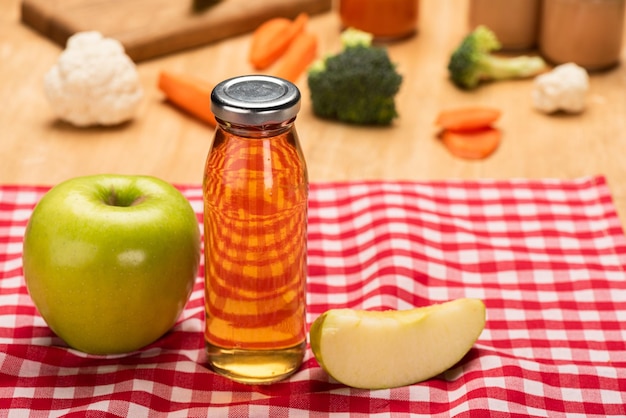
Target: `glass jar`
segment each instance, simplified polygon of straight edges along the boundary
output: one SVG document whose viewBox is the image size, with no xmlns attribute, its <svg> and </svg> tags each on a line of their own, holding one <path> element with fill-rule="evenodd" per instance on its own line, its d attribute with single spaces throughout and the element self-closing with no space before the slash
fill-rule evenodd
<svg viewBox="0 0 626 418">
<path fill-rule="evenodd" d="M 536 46 L 538 36 L 540 11 L 541 5 L 540 0 L 471 0 L 469 6 L 469 25 L 471 30 L 480 25 L 484 25 L 493 31 L 502 45 L 502 50 L 523 50 L 530 49 Z"/>
<path fill-rule="evenodd" d="M 419 0 L 339 0 L 339 14 L 342 26 L 344 29 L 352 27 L 372 34 L 376 40 L 384 41 L 401 39 L 413 35 L 417 30 Z"/>
<path fill-rule="evenodd" d="M 213 91 L 211 107 L 218 123 L 206 162 L 203 182 L 205 254 L 205 342 L 209 364 L 215 371 L 236 381 L 255 384 L 277 381 L 295 372 L 301 364 L 306 348 L 305 300 L 308 185 L 307 169 L 294 123 L 300 104 L 300 92 L 292 83 L 275 77 L 252 75 L 239 77 L 220 82 Z"/>
<path fill-rule="evenodd" d="M 625 0 L 543 0 L 539 45 L 540 51 L 547 60 L 555 64 L 560 64 L 572 62 L 588 70 L 602 70 L 616 65 L 619 61 L 622 43 Z"/>
</svg>

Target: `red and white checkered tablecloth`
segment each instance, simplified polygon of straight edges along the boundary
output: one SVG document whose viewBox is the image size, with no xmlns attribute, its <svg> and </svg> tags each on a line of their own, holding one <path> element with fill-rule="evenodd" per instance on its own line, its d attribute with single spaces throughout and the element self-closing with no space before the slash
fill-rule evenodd
<svg viewBox="0 0 626 418">
<path fill-rule="evenodd" d="M 21 271 L 21 246 L 25 225 L 35 203 L 48 188 L 44 187 L 0 186 L 0 417 L 47 416 L 166 416 L 176 417 L 213 416 L 262 416 L 291 417 L 327 415 L 422 416 L 501 417 L 586 417 L 626 416 L 626 242 L 605 178 L 598 176 L 571 180 L 449 181 L 425 182 L 356 182 L 313 184 L 310 192 L 308 314 L 309 323 L 326 309 L 339 307 L 404 309 L 466 296 L 484 299 L 487 307 L 487 326 L 471 352 L 451 370 L 431 380 L 403 388 L 372 391 L 351 389 L 329 379 L 309 352 L 300 371 L 286 381 L 269 386 L 245 386 L 217 376 L 206 367 L 203 346 L 203 283 L 199 276 L 189 303 L 173 331 L 139 352 L 120 356 L 91 356 L 69 349 L 48 329 L 29 298 Z M 201 217 L 202 203 L 200 187 L 180 187 Z"/>
</svg>

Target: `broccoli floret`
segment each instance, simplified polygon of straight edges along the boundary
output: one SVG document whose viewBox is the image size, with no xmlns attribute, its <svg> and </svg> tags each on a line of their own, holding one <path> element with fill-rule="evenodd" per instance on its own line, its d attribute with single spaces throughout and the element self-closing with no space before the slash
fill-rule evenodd
<svg viewBox="0 0 626 418">
<path fill-rule="evenodd" d="M 308 81 L 314 113 L 318 116 L 355 124 L 389 125 L 398 114 L 395 105 L 395 96 L 399 89 L 402 79 L 388 55 L 386 49 L 372 45 L 372 35 L 353 29 L 348 29 L 341 34 L 343 50 L 337 54 L 328 56 L 312 64 L 308 72 Z"/>
<path fill-rule="evenodd" d="M 495 34 L 485 26 L 479 26 L 466 36 L 458 47 L 452 54 L 448 66 L 451 79 L 457 86 L 466 89 L 475 88 L 481 81 L 531 77 L 547 69 L 547 65 L 541 57 L 522 56 L 512 57 L 501 57 L 493 55 L 492 52 L 500 49 L 501 45 Z"/>
<path fill-rule="evenodd" d="M 371 33 L 366 32 L 353 28 L 348 28 L 341 33 L 340 37 L 343 48 L 358 46 L 370 47 L 372 45 L 373 37 Z"/>
</svg>

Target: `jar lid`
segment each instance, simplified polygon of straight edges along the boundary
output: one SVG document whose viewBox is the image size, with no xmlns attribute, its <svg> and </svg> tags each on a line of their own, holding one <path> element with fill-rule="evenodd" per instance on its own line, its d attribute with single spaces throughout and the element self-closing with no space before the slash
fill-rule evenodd
<svg viewBox="0 0 626 418">
<path fill-rule="evenodd" d="M 217 118 L 231 123 L 243 125 L 259 125 L 280 123 L 295 117 L 300 108 L 301 93 L 294 84 L 286 80 L 272 76 L 260 75 L 247 75 L 236 77 L 222 81 L 213 90 L 211 96 L 211 109 Z"/>
</svg>

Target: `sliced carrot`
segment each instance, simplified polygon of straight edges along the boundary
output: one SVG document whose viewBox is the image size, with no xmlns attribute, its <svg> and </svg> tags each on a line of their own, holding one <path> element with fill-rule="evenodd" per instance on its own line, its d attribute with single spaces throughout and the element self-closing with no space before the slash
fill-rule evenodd
<svg viewBox="0 0 626 418">
<path fill-rule="evenodd" d="M 273 71 L 273 75 L 295 83 L 317 56 L 317 36 L 308 32 L 301 32 L 294 40 L 277 65 L 276 69 Z"/>
<path fill-rule="evenodd" d="M 161 71 L 158 80 L 158 87 L 164 93 L 168 100 L 182 109 L 212 126 L 216 126 L 216 120 L 210 108 L 211 101 L 210 98 L 214 86 L 210 83 L 204 80 L 188 75 L 176 74 L 166 71 Z"/>
<path fill-rule="evenodd" d="M 308 14 L 302 12 L 293 21 L 286 18 L 278 17 L 270 19 L 261 24 L 253 33 L 251 45 L 249 53 L 249 62 L 258 70 L 262 70 L 267 68 L 279 59 L 287 50 L 292 42 L 298 35 L 304 31 L 309 18 Z"/>
<path fill-rule="evenodd" d="M 450 153 L 458 157 L 466 159 L 482 159 L 487 157 L 493 153 L 498 147 L 501 141 L 502 133 L 498 128 L 490 127 L 460 132 L 451 130 L 444 130 L 441 135 L 442 141 Z"/>
<path fill-rule="evenodd" d="M 478 106 L 472 106 L 446 110 L 441 111 L 436 118 L 435 124 L 446 130 L 453 130 L 457 131 L 472 130 L 489 126 L 497 120 L 501 116 L 501 111 L 495 108 Z"/>
</svg>

